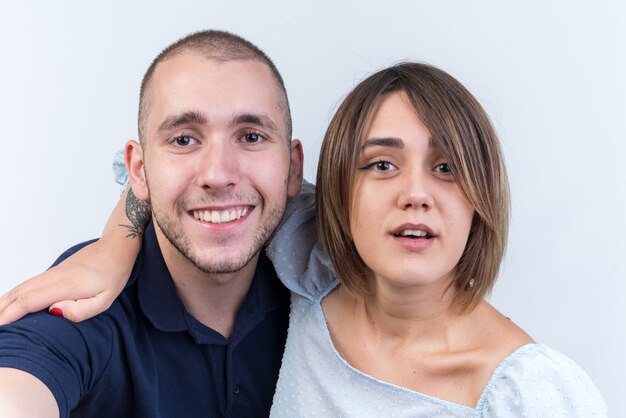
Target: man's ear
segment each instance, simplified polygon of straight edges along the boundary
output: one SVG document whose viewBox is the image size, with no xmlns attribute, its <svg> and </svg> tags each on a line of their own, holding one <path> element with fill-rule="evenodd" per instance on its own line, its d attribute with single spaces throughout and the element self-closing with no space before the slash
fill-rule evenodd
<svg viewBox="0 0 626 418">
<path fill-rule="evenodd" d="M 128 172 L 130 185 L 135 196 L 140 200 L 145 201 L 149 201 L 149 193 L 145 174 L 144 163 L 144 154 L 142 145 L 132 139 L 125 144 L 125 164 Z"/>
<path fill-rule="evenodd" d="M 288 196 L 293 197 L 297 195 L 301 191 L 303 176 L 303 151 L 301 142 L 297 139 L 293 139 L 290 144 L 291 160 L 290 170 L 288 182 Z"/>
</svg>

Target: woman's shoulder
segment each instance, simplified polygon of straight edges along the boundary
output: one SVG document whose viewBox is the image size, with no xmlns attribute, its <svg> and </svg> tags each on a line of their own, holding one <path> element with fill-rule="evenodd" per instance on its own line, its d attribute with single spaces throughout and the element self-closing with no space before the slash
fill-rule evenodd
<svg viewBox="0 0 626 418">
<path fill-rule="evenodd" d="M 587 374 L 571 359 L 558 351 L 543 344 L 530 343 L 522 346 L 504 359 L 496 369 L 477 407 L 482 410 L 484 416 L 500 416 L 508 411 L 522 412 L 532 416 L 571 416 L 600 417 L 607 416 L 606 405 L 599 392 Z"/>
<path fill-rule="evenodd" d="M 337 284 L 330 261 L 317 237 L 317 226 L 315 216 L 315 187 L 304 180 L 301 193 L 288 201 L 283 219 L 266 248 L 267 254 L 274 266 L 276 273 L 285 286 L 294 293 L 311 300 L 319 300 L 331 289 Z"/>
</svg>

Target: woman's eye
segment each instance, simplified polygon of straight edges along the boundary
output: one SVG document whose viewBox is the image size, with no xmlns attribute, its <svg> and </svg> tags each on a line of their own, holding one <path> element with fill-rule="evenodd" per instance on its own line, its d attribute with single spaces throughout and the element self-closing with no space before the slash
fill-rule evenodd
<svg viewBox="0 0 626 418">
<path fill-rule="evenodd" d="M 386 172 L 394 170 L 398 170 L 396 169 L 398 168 L 388 161 L 380 160 L 366 165 L 363 169 L 368 170 L 374 170 L 378 172 Z"/>
<path fill-rule="evenodd" d="M 443 173 L 451 173 L 451 168 L 449 164 L 447 163 L 442 163 L 435 166 L 435 171 L 437 171 Z"/>
<path fill-rule="evenodd" d="M 177 137 L 174 142 L 179 146 L 183 147 L 188 146 L 194 143 L 195 143 L 195 139 L 189 136 L 185 135 L 180 135 L 182 136 Z"/>
<path fill-rule="evenodd" d="M 250 144 L 255 144 L 263 141 L 264 137 L 258 133 L 254 133 L 250 132 L 252 133 L 247 133 L 241 138 L 242 142 Z"/>
<path fill-rule="evenodd" d="M 374 167 L 379 171 L 388 171 L 394 168 L 394 166 L 390 163 L 386 161 L 380 161 L 376 163 L 375 163 Z"/>
</svg>

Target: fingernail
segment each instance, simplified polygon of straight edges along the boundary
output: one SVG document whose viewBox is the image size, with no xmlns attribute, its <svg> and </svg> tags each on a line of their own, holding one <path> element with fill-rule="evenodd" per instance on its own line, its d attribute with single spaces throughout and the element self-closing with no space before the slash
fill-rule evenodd
<svg viewBox="0 0 626 418">
<path fill-rule="evenodd" d="M 51 314 L 58 317 L 63 317 L 63 311 L 60 309 L 55 307 L 55 308 L 50 309 L 49 312 Z"/>
</svg>

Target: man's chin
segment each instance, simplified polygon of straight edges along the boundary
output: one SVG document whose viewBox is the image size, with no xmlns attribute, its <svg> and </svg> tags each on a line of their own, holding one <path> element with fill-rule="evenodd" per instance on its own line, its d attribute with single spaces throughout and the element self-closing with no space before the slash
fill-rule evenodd
<svg viewBox="0 0 626 418">
<path fill-rule="evenodd" d="M 196 268 L 204 273 L 211 274 L 233 274 L 242 271 L 245 267 L 249 266 L 253 259 L 255 258 L 254 255 L 249 257 L 240 257 L 233 259 L 224 260 L 222 257 L 218 260 L 212 259 L 203 259 L 198 257 L 183 255 Z"/>
</svg>

